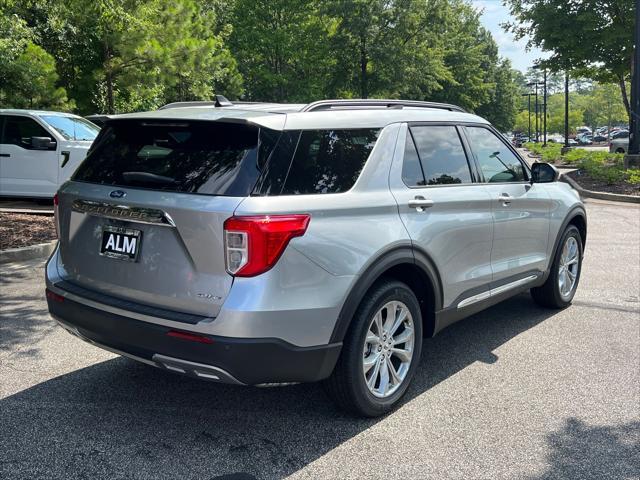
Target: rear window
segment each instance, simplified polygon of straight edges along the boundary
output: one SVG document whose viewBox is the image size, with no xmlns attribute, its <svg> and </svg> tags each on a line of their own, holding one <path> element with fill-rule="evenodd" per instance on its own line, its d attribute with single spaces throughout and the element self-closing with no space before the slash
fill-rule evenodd
<svg viewBox="0 0 640 480">
<path fill-rule="evenodd" d="M 238 196 L 257 195 L 261 196 L 334 193 L 346 191 L 353 186 L 377 139 L 379 129 L 323 130 L 289 131 L 281 132 L 244 125 L 216 122 L 148 122 L 120 120 L 107 125 L 74 176 L 74 180 L 109 185 L 214 195 Z"/>
<path fill-rule="evenodd" d="M 241 125 L 209 122 L 167 123 L 119 121 L 108 125 L 100 135 L 85 160 L 75 173 L 74 180 L 109 185 L 214 195 L 245 196 L 250 193 L 259 175 L 258 158 L 260 133 L 258 128 Z"/>
</svg>

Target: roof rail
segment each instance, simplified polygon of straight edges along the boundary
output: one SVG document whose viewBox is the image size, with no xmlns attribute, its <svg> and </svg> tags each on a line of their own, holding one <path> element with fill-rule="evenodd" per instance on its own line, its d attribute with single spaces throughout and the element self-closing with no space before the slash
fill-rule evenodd
<svg viewBox="0 0 640 480">
<path fill-rule="evenodd" d="M 225 97 L 221 95 L 214 95 L 215 101 L 187 101 L 175 102 L 167 104 L 159 108 L 159 110 L 175 108 L 180 108 L 196 106 L 202 106 L 225 107 L 234 105 Z"/>
<path fill-rule="evenodd" d="M 341 99 L 339 100 L 322 100 L 311 103 L 305 106 L 301 111 L 306 112 L 325 110 L 329 110 L 333 108 L 365 107 L 392 108 L 401 108 L 405 107 L 422 108 L 431 108 L 462 112 L 467 113 L 464 109 L 458 106 L 450 104 L 434 102 L 406 100 L 380 99 Z"/>
</svg>

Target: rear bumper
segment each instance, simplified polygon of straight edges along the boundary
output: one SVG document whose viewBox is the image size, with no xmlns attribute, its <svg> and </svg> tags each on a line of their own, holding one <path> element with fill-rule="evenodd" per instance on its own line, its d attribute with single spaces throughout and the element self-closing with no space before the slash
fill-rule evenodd
<svg viewBox="0 0 640 480">
<path fill-rule="evenodd" d="M 337 361 L 341 347 L 340 343 L 309 347 L 298 347 L 276 338 L 233 338 L 198 334 L 210 343 L 204 343 L 166 335 L 174 329 L 168 327 L 130 318 L 88 306 L 67 298 L 50 299 L 48 294 L 47 299 L 49 311 L 53 318 L 70 332 L 89 342 L 106 349 L 158 367 L 204 379 L 228 383 L 255 385 L 269 383 L 310 382 L 324 379 L 330 375 Z"/>
</svg>

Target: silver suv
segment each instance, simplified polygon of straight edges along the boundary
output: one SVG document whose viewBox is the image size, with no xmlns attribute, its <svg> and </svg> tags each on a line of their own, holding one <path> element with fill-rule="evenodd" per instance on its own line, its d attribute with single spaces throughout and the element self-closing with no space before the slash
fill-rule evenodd
<svg viewBox="0 0 640 480">
<path fill-rule="evenodd" d="M 111 117 L 72 179 L 61 187 L 55 200 L 60 243 L 46 266 L 48 311 L 64 328 L 88 342 L 157 367 L 203 379 L 245 385 L 271 385 L 322 380 L 339 406 L 361 415 L 374 416 L 387 412 L 400 401 L 418 367 L 423 341 L 454 322 L 528 289 L 541 305 L 559 309 L 570 305 L 578 284 L 586 232 L 586 212 L 575 190 L 557 180 L 557 172 L 547 164 L 528 165 L 488 122 L 453 105 L 393 100 L 321 101 L 306 105 L 230 103 L 220 98 L 213 104 L 173 104 L 157 111 Z"/>
</svg>

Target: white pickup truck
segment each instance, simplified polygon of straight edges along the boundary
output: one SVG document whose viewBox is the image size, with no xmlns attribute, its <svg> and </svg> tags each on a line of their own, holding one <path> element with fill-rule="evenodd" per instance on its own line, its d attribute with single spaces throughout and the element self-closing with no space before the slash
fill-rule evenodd
<svg viewBox="0 0 640 480">
<path fill-rule="evenodd" d="M 100 130 L 96 125 L 78 116 L 65 113 L 45 111 L 0 109 L 0 196 L 47 198 L 52 198 L 61 184 L 67 180 L 85 157 L 89 147 Z"/>
</svg>

